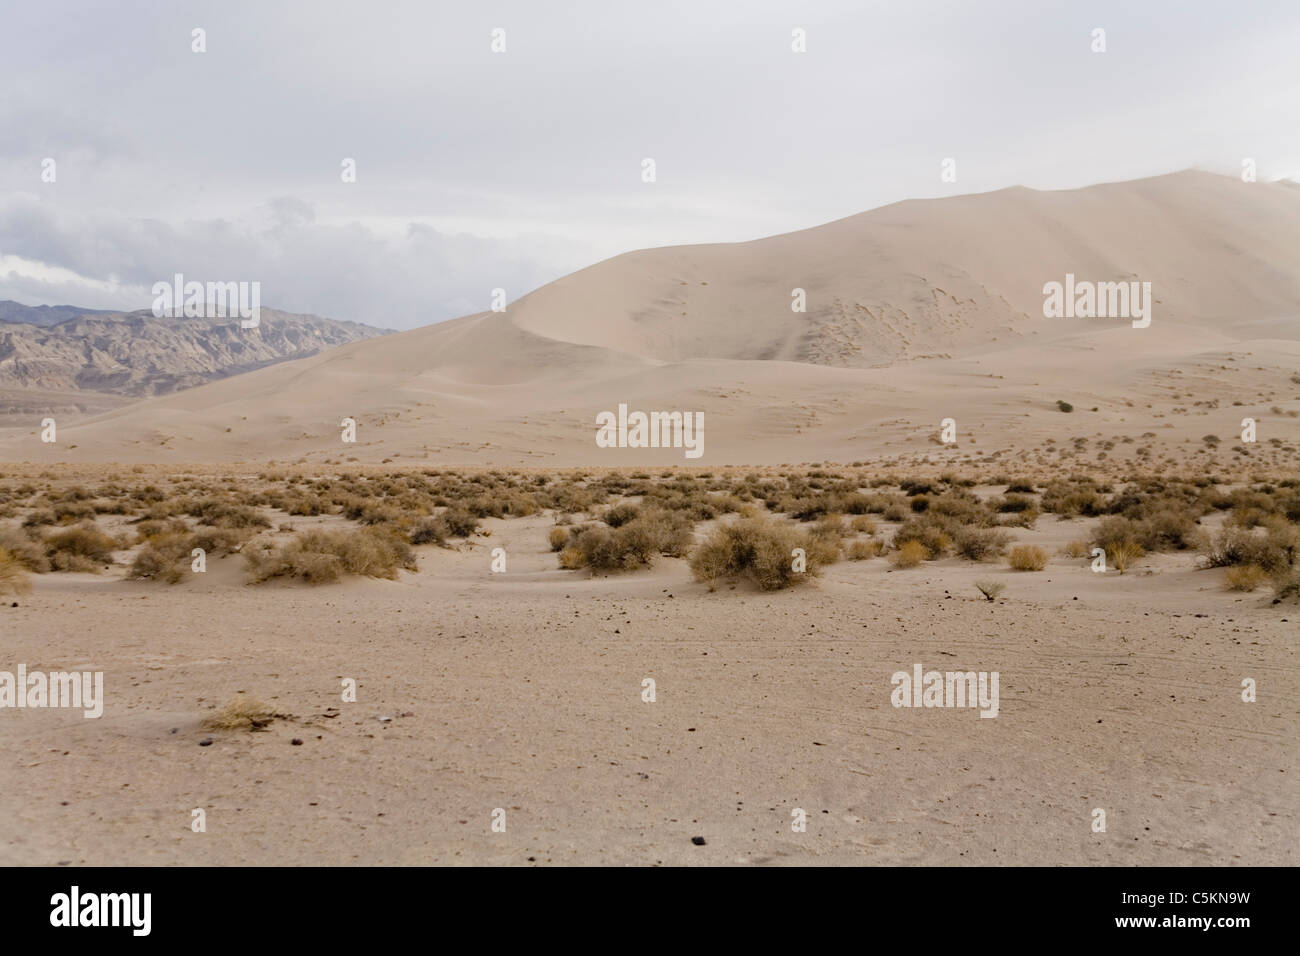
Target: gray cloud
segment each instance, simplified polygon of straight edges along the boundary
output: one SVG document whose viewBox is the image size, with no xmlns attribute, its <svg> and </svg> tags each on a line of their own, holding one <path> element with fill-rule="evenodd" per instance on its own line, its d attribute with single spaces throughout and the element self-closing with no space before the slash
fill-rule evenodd
<svg viewBox="0 0 1300 956">
<path fill-rule="evenodd" d="M 1255 158 L 1262 178 L 1300 173 L 1300 8 L 1283 0 L 1243 0 L 1235 3 L 1014 0 L 998 3 L 747 2 L 397 3 L 202 2 L 164 7 L 136 0 L 107 5 L 52 1 L 6 10 L 0 45 L 8 81 L 0 109 L 0 267 L 0 295 L 29 300 L 78 288 L 13 267 L 13 256 L 77 273 L 93 307 L 176 271 L 262 280 L 267 305 L 405 327 L 482 309 L 497 285 L 512 296 L 604 256 L 651 245 L 745 239 L 815 224 L 903 198 L 1027 185 L 1054 189 L 1196 167 L 1235 173 L 1244 157 Z M 790 52 L 792 28 L 808 30 L 808 53 Z M 40 161 L 57 159 L 58 183 L 40 182 Z M 490 53 L 490 30 L 506 29 L 507 53 Z M 958 182 L 940 182 L 939 162 L 956 158 Z M 643 157 L 657 160 L 657 183 L 638 179 Z M 1107 30 L 1107 53 L 1090 53 L 1090 32 Z M 207 53 L 189 50 L 194 27 L 207 30 Z M 340 182 L 340 162 L 356 159 L 357 183 Z"/>
</svg>

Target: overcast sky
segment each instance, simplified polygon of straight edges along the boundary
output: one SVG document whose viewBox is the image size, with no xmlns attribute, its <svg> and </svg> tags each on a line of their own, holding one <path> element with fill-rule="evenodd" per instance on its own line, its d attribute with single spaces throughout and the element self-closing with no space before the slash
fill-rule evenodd
<svg viewBox="0 0 1300 956">
<path fill-rule="evenodd" d="M 669 0 L 474 2 L 80 2 L 0 0 L 0 299 L 106 308 L 148 308 L 152 283 L 178 272 L 198 281 L 259 280 L 263 306 L 405 328 L 488 309 L 495 286 L 514 298 L 554 278 L 623 251 L 667 244 L 744 240 L 814 225 L 898 200 L 1021 186 L 1063 188 L 1197 168 L 1239 175 L 1245 157 L 1254 158 L 1260 179 L 1300 178 L 1300 3 L 1290 0 L 1068 2 Z M 356 159 L 356 183 L 341 182 L 341 162 Z M 956 183 L 939 178 L 945 157 L 956 159 Z M 807 53 L 792 52 L 793 29 L 806 30 Z M 206 30 L 206 53 L 192 52 L 194 28 Z M 1105 29 L 1106 53 L 1092 53 L 1095 28 Z M 641 182 L 645 158 L 655 160 L 655 183 Z M 490 49 L 495 28 L 505 30 L 505 53 Z M 41 181 L 46 158 L 55 159 L 56 182 Z"/>
</svg>

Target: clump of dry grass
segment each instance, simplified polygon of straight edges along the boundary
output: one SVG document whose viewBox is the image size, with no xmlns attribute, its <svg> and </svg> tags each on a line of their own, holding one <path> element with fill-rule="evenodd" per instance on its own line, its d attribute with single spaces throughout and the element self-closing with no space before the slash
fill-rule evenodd
<svg viewBox="0 0 1300 956">
<path fill-rule="evenodd" d="M 11 557 L 24 567 L 27 571 L 34 573 L 44 573 L 50 571 L 50 563 L 46 555 L 46 550 L 43 543 L 39 537 L 32 537 L 37 532 L 25 532 L 18 529 L 0 529 L 0 547 L 7 551 Z"/>
<path fill-rule="evenodd" d="M 548 541 L 553 552 L 557 552 L 563 549 L 570 536 L 570 528 L 561 526 L 556 526 L 551 529 L 548 535 Z"/>
<path fill-rule="evenodd" d="M 250 529 L 209 527 L 193 532 L 157 534 L 149 538 L 144 547 L 135 556 L 127 575 L 131 579 L 160 581 L 170 584 L 178 583 L 192 567 L 194 549 L 202 549 L 206 555 L 214 556 L 236 552 L 254 535 Z"/>
<path fill-rule="evenodd" d="M 416 570 L 414 555 L 404 537 L 395 529 L 372 526 L 353 531 L 331 531 L 316 529 L 304 531 L 283 547 L 255 548 L 244 553 L 251 583 L 260 583 L 275 577 L 297 578 L 313 584 L 334 583 L 345 573 L 395 580 L 399 569 Z"/>
<path fill-rule="evenodd" d="M 850 522 L 850 528 L 853 532 L 874 535 L 878 527 L 877 521 L 870 515 L 856 515 Z"/>
<path fill-rule="evenodd" d="M 897 568 L 903 569 L 918 566 L 929 557 L 930 553 L 926 546 L 917 540 L 909 540 L 904 542 L 893 551 L 889 557 L 890 562 Z"/>
<path fill-rule="evenodd" d="M 1244 592 L 1250 592 L 1255 590 L 1264 583 L 1268 576 L 1264 569 L 1254 564 L 1244 564 L 1229 567 L 1225 574 L 1225 585 L 1228 590 Z"/>
<path fill-rule="evenodd" d="M 211 730 L 247 730 L 251 731 L 263 729 L 274 719 L 282 715 L 276 713 L 267 705 L 257 699 L 238 694 L 222 707 L 202 720 L 202 727 Z"/>
<path fill-rule="evenodd" d="M 84 524 L 53 533 L 45 538 L 46 556 L 52 569 L 56 571 L 88 572 L 97 573 L 104 565 L 112 564 L 112 553 L 117 547 L 116 541 L 93 525 Z"/>
<path fill-rule="evenodd" d="M 833 562 L 838 555 L 838 546 L 826 539 L 800 530 L 770 517 L 754 514 L 720 526 L 690 556 L 690 567 L 695 578 L 714 587 L 719 579 L 744 576 L 752 580 L 763 590 L 777 590 L 801 583 L 818 574 L 825 564 Z M 803 571 L 795 570 L 797 549 L 803 549 Z"/>
<path fill-rule="evenodd" d="M 1061 548 L 1060 553 L 1063 556 L 1076 559 L 1088 557 L 1091 552 L 1089 542 L 1083 540 L 1077 539 L 1069 542 Z"/>
<path fill-rule="evenodd" d="M 856 540 L 849 544 L 846 554 L 850 560 L 866 560 L 880 555 L 883 550 L 883 544 L 876 538 Z"/>
<path fill-rule="evenodd" d="M 1021 545 L 1012 549 L 1008 556 L 1008 562 L 1011 568 L 1020 571 L 1041 571 L 1046 567 L 1048 559 L 1047 552 L 1038 546 Z"/>
<path fill-rule="evenodd" d="M 619 517 L 617 527 L 599 524 L 569 530 L 559 546 L 559 564 L 566 569 L 588 567 L 595 571 L 629 570 L 650 565 L 658 555 L 677 557 L 684 554 L 693 538 L 691 519 L 684 513 L 655 507 L 640 509 L 633 518 Z M 553 551 L 560 536 L 555 533 L 564 529 L 555 528 L 549 536 Z"/>
<path fill-rule="evenodd" d="M 1006 583 L 995 581 L 988 579 L 977 579 L 974 583 L 975 587 L 980 591 L 989 602 L 993 602 L 1006 590 Z"/>
<path fill-rule="evenodd" d="M 4 548 L 0 548 L 0 594 L 11 593 L 15 595 L 27 594 L 31 588 L 29 573 L 23 563 Z"/>
<path fill-rule="evenodd" d="M 1110 549 L 1106 550 L 1106 557 L 1111 566 L 1123 574 L 1131 565 L 1135 561 L 1145 555 L 1145 549 L 1135 541 L 1125 540 L 1113 545 Z"/>
</svg>

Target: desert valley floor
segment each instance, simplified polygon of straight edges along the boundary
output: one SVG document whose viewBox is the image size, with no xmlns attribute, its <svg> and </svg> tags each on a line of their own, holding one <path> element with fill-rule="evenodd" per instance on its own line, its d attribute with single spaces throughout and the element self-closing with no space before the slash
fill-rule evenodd
<svg viewBox="0 0 1300 956">
<path fill-rule="evenodd" d="M 339 584 L 246 583 L 239 555 L 211 558 L 208 570 L 172 585 L 126 579 L 127 554 L 106 571 L 35 574 L 33 591 L 0 605 L 6 667 L 103 670 L 107 704 L 100 720 L 66 710 L 12 710 L 0 715 L 0 863 L 33 865 L 188 864 L 1296 864 L 1300 792 L 1295 785 L 1300 677 L 1295 654 L 1300 608 L 1267 594 L 1225 592 L 1219 569 L 1201 569 L 1193 552 L 1152 554 L 1122 575 L 1059 554 L 1096 521 L 1044 515 L 1014 536 L 1053 555 L 1037 574 L 951 556 L 900 569 L 882 557 L 833 563 L 808 585 L 768 593 L 745 581 L 708 588 L 680 558 L 662 557 L 646 570 L 606 575 L 560 569 L 546 536 L 556 517 L 486 518 L 465 541 L 417 548 L 419 571 L 387 580 L 348 576 Z M 926 668 L 999 671 L 1002 697 L 996 720 L 974 710 L 892 708 L 890 674 L 920 663 Z M 259 731 L 207 729 L 201 721 L 240 693 L 262 699 L 278 715 Z M 296 530 L 344 523 L 340 516 L 292 517 Z M 994 603 L 972 582 L 993 576 L 1008 587 Z M 357 702 L 341 703 L 342 679 L 357 680 Z M 508 553 L 508 571 L 491 572 L 491 550 Z M 1258 702 L 1242 703 L 1241 683 L 1256 680 Z M 791 830 L 793 809 L 807 811 L 806 833 Z M 192 810 L 205 810 L 206 832 L 191 831 Z M 1106 833 L 1092 832 L 1095 808 L 1107 813 Z M 643 679 L 655 680 L 655 702 L 642 701 Z M 505 832 L 491 829 L 495 810 L 505 810 Z"/>
</svg>

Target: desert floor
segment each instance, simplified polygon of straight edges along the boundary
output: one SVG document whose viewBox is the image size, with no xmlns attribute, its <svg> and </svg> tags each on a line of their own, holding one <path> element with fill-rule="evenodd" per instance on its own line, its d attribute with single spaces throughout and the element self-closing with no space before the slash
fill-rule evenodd
<svg viewBox="0 0 1300 956">
<path fill-rule="evenodd" d="M 1056 557 L 1041 574 L 946 559 L 899 571 L 881 559 L 834 564 L 812 585 L 768 594 L 740 585 L 710 593 L 678 559 L 663 559 L 650 571 L 605 577 L 559 570 L 545 540 L 551 517 L 485 520 L 486 531 L 458 549 L 420 548 L 420 572 L 391 581 L 352 578 L 336 586 L 244 585 L 237 557 L 214 559 L 208 571 L 173 587 L 122 580 L 122 574 L 40 574 L 32 593 L 0 608 L 5 668 L 104 670 L 106 711 L 98 721 L 69 710 L 8 710 L 0 715 L 0 864 L 181 864 L 1296 864 L 1300 855 L 1296 641 L 1300 612 L 1263 595 L 1224 592 L 1217 571 L 1196 570 L 1193 555 L 1154 555 L 1124 575 L 1090 573 L 1086 562 Z M 919 662 L 927 669 L 999 671 L 1001 700 L 996 720 L 969 709 L 893 709 L 889 675 Z M 241 690 L 286 714 L 262 732 L 205 732 L 200 719 Z M 1044 520 L 1017 538 L 1055 550 L 1081 526 Z M 998 603 L 985 602 L 971 582 L 994 575 L 1009 585 Z M 510 555 L 506 574 L 491 573 L 489 550 L 500 545 Z M 358 702 L 341 701 L 341 680 L 358 680 Z M 1258 703 L 1241 701 L 1244 677 L 1258 681 Z M 807 832 L 792 832 L 792 809 L 807 810 Z M 1107 832 L 1093 833 L 1093 809 L 1106 810 Z M 193 809 L 206 811 L 206 833 L 191 831 Z M 506 832 L 491 830 L 494 809 L 505 809 Z M 645 677 L 656 681 L 656 701 L 642 702 Z"/>
</svg>

